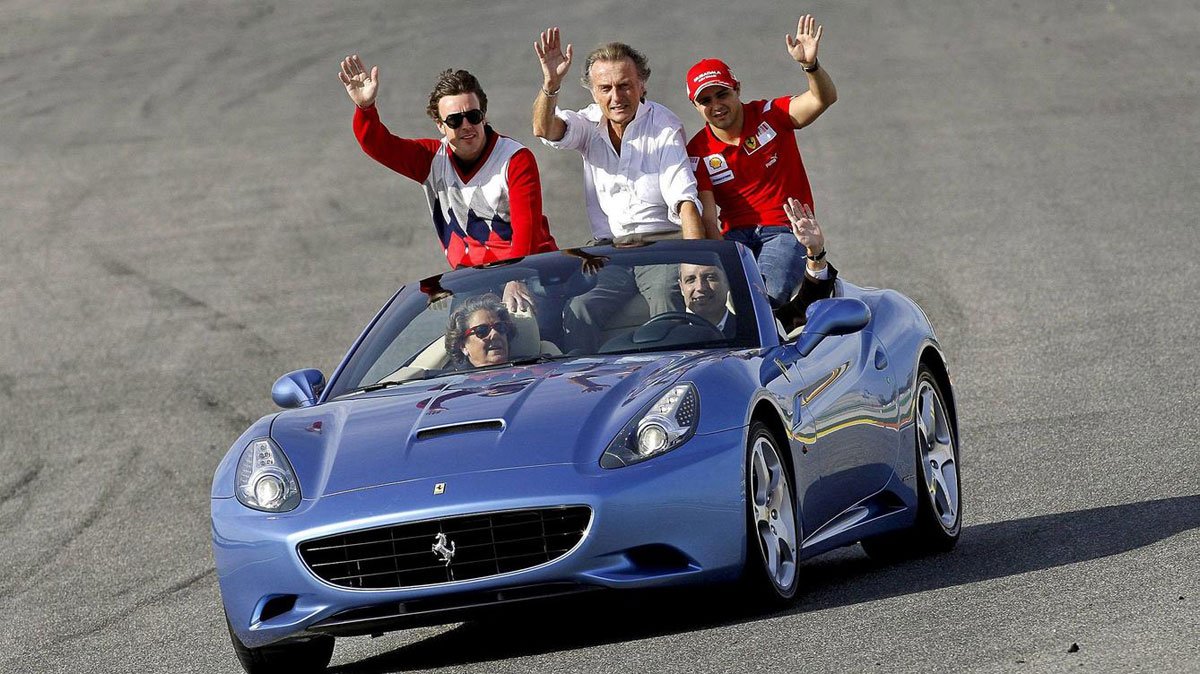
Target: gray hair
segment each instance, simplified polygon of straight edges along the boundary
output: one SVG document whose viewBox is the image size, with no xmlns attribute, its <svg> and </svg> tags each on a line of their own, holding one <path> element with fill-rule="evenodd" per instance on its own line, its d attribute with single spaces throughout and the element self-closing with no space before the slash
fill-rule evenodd
<svg viewBox="0 0 1200 674">
<path fill-rule="evenodd" d="M 637 70 L 639 77 L 643 83 L 647 82 L 651 73 L 647 57 L 637 50 L 626 44 L 618 42 L 612 42 L 598 47 L 590 52 L 585 61 L 581 82 L 584 88 L 590 89 L 592 85 L 590 74 L 591 67 L 597 61 L 619 62 L 627 59 L 633 62 Z"/>
<path fill-rule="evenodd" d="M 462 350 L 465 340 L 464 333 L 470 327 L 467 323 L 471 315 L 478 311 L 483 310 L 492 312 L 502 321 L 509 324 L 508 339 L 512 340 L 516 333 L 508 309 L 498 296 L 492 293 L 488 293 L 466 299 L 452 314 L 448 323 L 445 335 L 445 349 L 455 363 L 462 363 L 465 359 Z"/>
</svg>

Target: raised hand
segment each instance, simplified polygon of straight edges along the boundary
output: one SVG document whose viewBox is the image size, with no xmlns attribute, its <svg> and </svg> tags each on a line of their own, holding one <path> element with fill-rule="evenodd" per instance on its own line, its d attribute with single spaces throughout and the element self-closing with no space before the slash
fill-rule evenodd
<svg viewBox="0 0 1200 674">
<path fill-rule="evenodd" d="M 368 75 L 361 60 L 357 54 L 345 58 L 342 62 L 339 77 L 344 85 L 351 100 L 360 108 L 367 108 L 374 104 L 377 96 L 378 84 L 378 66 L 373 67 Z"/>
<path fill-rule="evenodd" d="M 515 280 L 507 283 L 504 288 L 503 293 L 503 302 L 511 313 L 523 312 L 527 309 L 532 309 L 534 305 L 533 297 L 527 286 L 523 281 Z"/>
<path fill-rule="evenodd" d="M 786 215 L 790 221 L 792 232 L 800 244 L 806 247 L 808 255 L 813 256 L 819 255 L 824 249 L 824 238 L 811 207 L 790 196 L 783 207 Z"/>
<path fill-rule="evenodd" d="M 571 44 L 567 44 L 565 54 L 561 47 L 560 30 L 557 26 L 540 33 L 540 41 L 534 43 L 535 51 L 538 57 L 543 71 L 545 87 L 550 91 L 557 91 L 571 64 L 573 52 Z"/>
<path fill-rule="evenodd" d="M 789 34 L 785 35 L 788 50 L 793 59 L 805 67 L 810 67 L 816 62 L 818 46 L 824 27 L 816 25 L 815 18 L 811 15 L 805 15 L 799 19 L 795 39 Z"/>
</svg>

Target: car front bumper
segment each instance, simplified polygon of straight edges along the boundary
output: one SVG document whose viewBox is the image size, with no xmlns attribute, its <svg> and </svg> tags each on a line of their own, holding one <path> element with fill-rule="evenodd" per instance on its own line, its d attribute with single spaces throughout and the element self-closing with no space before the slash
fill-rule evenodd
<svg viewBox="0 0 1200 674">
<path fill-rule="evenodd" d="M 594 465 L 559 464 L 422 479 L 307 499 L 293 512 L 274 514 L 253 511 L 232 498 L 211 499 L 213 548 L 225 610 L 235 634 L 246 646 L 257 647 L 303 635 L 311 629 L 343 634 L 390 630 L 398 614 L 427 611 L 426 622 L 451 622 L 461 611 L 446 611 L 592 588 L 636 588 L 733 579 L 743 566 L 746 547 L 746 516 L 744 492 L 744 427 L 698 436 L 668 454 L 628 467 L 606 470 Z M 385 590 L 339 588 L 317 578 L 302 561 L 296 546 L 305 541 L 348 531 L 476 513 L 560 506 L 587 505 L 592 511 L 591 523 L 578 546 L 556 560 L 520 571 L 470 580 Z M 443 494 L 433 495 L 437 483 L 445 484 Z"/>
</svg>

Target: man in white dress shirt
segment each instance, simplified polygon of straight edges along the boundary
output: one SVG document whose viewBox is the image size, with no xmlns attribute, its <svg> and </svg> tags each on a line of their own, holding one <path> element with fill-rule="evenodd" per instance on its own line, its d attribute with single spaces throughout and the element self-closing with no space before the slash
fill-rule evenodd
<svg viewBox="0 0 1200 674">
<path fill-rule="evenodd" d="M 533 107 L 533 132 L 552 148 L 577 150 L 584 158 L 585 196 L 594 243 L 629 243 L 667 238 L 721 238 L 714 225 L 709 233 L 703 220 L 694 176 L 688 158 L 681 120 L 667 108 L 644 99 L 650 70 L 644 55 L 626 44 L 610 43 L 593 50 L 586 59 L 582 83 L 591 92 L 594 103 L 579 111 L 560 110 L 555 104 L 572 59 L 571 44 L 563 51 L 558 27 L 542 33 L 535 47 L 543 72 L 543 83 Z M 633 275 L 608 267 L 598 275 L 596 289 L 572 302 L 565 320 L 577 322 L 574 344 L 587 351 L 597 347 L 583 332 L 605 321 L 640 289 L 649 304 L 651 315 L 680 309 L 676 272 L 668 264 L 637 269 Z"/>
</svg>

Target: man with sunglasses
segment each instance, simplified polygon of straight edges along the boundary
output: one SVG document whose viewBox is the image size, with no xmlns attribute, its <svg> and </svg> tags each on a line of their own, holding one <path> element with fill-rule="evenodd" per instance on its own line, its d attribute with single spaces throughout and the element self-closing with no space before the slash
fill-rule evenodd
<svg viewBox="0 0 1200 674">
<path fill-rule="evenodd" d="M 392 135 L 380 120 L 375 104 L 378 92 L 378 65 L 368 72 L 357 54 L 343 60 L 339 77 L 356 107 L 353 128 L 362 149 L 372 158 L 422 185 L 435 227 L 451 267 L 470 266 L 557 249 L 542 209 L 540 177 L 533 153 L 515 141 L 495 132 L 487 123 L 487 97 L 476 78 L 465 70 L 447 70 L 441 73 L 428 101 L 427 112 L 443 137 L 439 139 L 407 139 Z"/>
<path fill-rule="evenodd" d="M 795 139 L 795 131 L 810 124 L 838 99 L 831 79 L 817 59 L 817 50 L 823 31 L 810 14 L 799 19 L 796 36 L 786 35 L 788 53 L 805 71 L 809 89 L 803 94 L 742 103 L 740 84 L 725 63 L 716 59 L 702 59 L 687 72 L 686 83 L 688 97 L 707 125 L 688 142 L 688 153 L 696 176 L 707 226 L 720 229 L 726 239 L 738 241 L 749 247 L 758 260 L 772 304 L 777 307 L 788 301 L 803 276 L 805 251 L 788 232 L 788 221 L 782 207 L 787 198 L 795 198 L 811 209 L 813 201 L 810 186 Z"/>
</svg>

